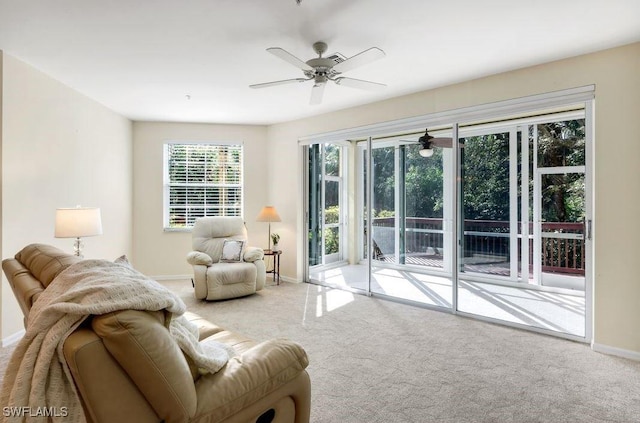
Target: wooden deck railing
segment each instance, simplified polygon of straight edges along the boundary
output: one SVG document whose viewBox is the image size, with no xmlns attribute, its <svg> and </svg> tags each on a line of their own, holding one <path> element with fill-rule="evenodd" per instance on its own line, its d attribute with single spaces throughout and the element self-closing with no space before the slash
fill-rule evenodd
<svg viewBox="0 0 640 423">
<path fill-rule="evenodd" d="M 546 222 L 541 225 L 543 232 L 541 250 L 543 272 L 584 276 L 585 251 L 584 244 L 584 225 L 580 223 L 558 222 Z M 491 257 L 509 257 L 510 244 L 509 233 L 509 222 L 481 220 L 464 220 L 464 257 L 471 257 L 482 256 Z M 409 217 L 406 221 L 405 252 L 409 254 L 442 255 L 443 241 L 443 219 Z M 373 226 L 380 228 L 394 228 L 394 217 L 374 218 Z M 533 266 L 533 224 L 529 226 L 529 265 Z M 385 249 L 393 248 L 387 241 Z M 519 247 L 518 258 L 521 262 L 521 252 Z M 378 244 L 386 244 L 382 239 Z"/>
</svg>

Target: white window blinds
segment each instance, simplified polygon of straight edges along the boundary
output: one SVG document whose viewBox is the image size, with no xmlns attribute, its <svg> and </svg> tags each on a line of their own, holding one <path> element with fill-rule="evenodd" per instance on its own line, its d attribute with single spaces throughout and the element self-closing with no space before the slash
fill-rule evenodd
<svg viewBox="0 0 640 423">
<path fill-rule="evenodd" d="M 165 229 L 175 229 L 192 227 L 196 218 L 207 216 L 242 216 L 242 145 L 193 143 L 165 143 L 165 204 L 164 223 Z"/>
</svg>

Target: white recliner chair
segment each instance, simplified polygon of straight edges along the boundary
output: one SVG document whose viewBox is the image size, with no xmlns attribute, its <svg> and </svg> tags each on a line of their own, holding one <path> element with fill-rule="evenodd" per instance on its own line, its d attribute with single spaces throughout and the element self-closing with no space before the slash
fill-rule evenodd
<svg viewBox="0 0 640 423">
<path fill-rule="evenodd" d="M 194 279 L 195 297 L 199 299 L 214 300 L 233 298 L 249 295 L 263 288 L 266 280 L 266 269 L 263 257 L 265 252 L 260 248 L 247 246 L 247 233 L 242 217 L 204 217 L 196 220 L 192 232 L 192 245 L 193 251 L 187 255 L 187 260 L 194 268 Z"/>
</svg>

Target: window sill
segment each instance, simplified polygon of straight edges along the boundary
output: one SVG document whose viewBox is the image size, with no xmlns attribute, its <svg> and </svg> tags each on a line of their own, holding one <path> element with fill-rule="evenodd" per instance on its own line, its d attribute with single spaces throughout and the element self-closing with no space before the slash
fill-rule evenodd
<svg viewBox="0 0 640 423">
<path fill-rule="evenodd" d="M 167 227 L 163 228 L 163 232 L 168 233 L 181 233 L 188 232 L 188 233 L 192 232 L 193 227 L 175 228 L 165 228 Z"/>
</svg>

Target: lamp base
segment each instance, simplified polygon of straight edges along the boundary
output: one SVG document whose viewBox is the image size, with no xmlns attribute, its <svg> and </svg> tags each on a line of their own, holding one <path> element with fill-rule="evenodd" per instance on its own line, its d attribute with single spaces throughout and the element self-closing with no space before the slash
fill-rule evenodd
<svg viewBox="0 0 640 423">
<path fill-rule="evenodd" d="M 82 251 L 82 249 L 84 245 L 80 237 L 76 237 L 75 241 L 74 242 L 74 254 L 79 257 L 82 258 L 83 258 Z"/>
<path fill-rule="evenodd" d="M 268 251 L 271 250 L 271 236 L 270 223 L 272 222 L 269 222 L 268 225 Z"/>
</svg>

